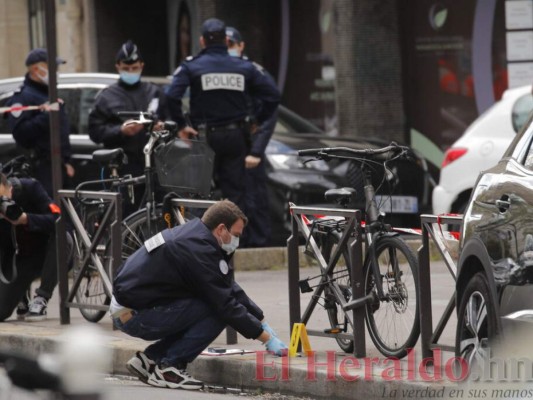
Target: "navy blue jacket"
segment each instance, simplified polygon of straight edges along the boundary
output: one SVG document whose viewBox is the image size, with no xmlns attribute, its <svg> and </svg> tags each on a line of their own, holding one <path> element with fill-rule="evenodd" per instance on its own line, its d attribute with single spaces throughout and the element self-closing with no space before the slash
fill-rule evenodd
<svg viewBox="0 0 533 400">
<path fill-rule="evenodd" d="M 119 271 L 114 281 L 113 294 L 120 305 L 138 310 L 169 303 L 176 299 L 193 297 L 205 301 L 222 320 L 247 338 L 256 339 L 262 332 L 261 321 L 264 317 L 262 310 L 251 300 L 235 281 L 232 268 L 226 269 L 228 258 L 212 233 L 199 218 L 185 224 L 163 231 L 164 244 L 149 253 L 144 245 L 127 259 Z"/>
<path fill-rule="evenodd" d="M 36 150 L 38 157 L 42 159 L 49 159 L 50 155 L 50 127 L 49 112 L 43 112 L 39 110 L 22 111 L 19 115 L 9 113 L 8 120 L 9 127 L 17 144 L 27 149 L 32 149 Z M 38 82 L 34 81 L 26 74 L 23 86 L 13 96 L 9 101 L 7 105 L 21 104 L 22 106 L 37 105 L 41 105 L 49 101 L 48 86 Z M 69 161 L 71 154 L 71 148 L 69 139 L 70 127 L 64 104 L 60 104 L 60 130 L 61 154 L 64 162 Z"/>
<path fill-rule="evenodd" d="M 34 255 L 46 248 L 50 235 L 54 234 L 55 230 L 55 222 L 60 214 L 59 208 L 50 198 L 40 183 L 36 180 L 29 178 L 10 179 L 13 186 L 12 198 L 22 209 L 28 215 L 28 225 L 18 225 L 16 228 L 16 236 L 20 255 Z M 0 219 L 0 246 L 4 249 L 12 249 L 11 234 L 11 230 L 12 224 L 3 219 Z"/>
<path fill-rule="evenodd" d="M 118 111 L 132 111 L 155 112 L 158 120 L 163 120 L 167 117 L 166 100 L 163 89 L 152 83 L 141 81 L 134 85 L 128 85 L 120 81 L 102 90 L 97 96 L 93 107 L 89 115 L 89 136 L 96 143 L 103 143 L 106 148 L 123 148 L 128 157 L 129 163 L 138 164 L 144 166 L 143 148 L 149 139 L 145 129 L 135 136 L 123 136 L 120 130 L 125 118 L 117 116 Z M 152 109 L 152 100 L 156 99 L 157 106 Z"/>
<path fill-rule="evenodd" d="M 181 64 L 174 74 L 173 82 L 167 91 L 169 110 L 172 119 L 177 122 L 180 129 L 186 125 L 182 110 L 182 97 L 190 86 L 190 107 L 191 121 L 195 127 L 202 124 L 213 125 L 223 125 L 231 122 L 243 120 L 249 116 L 254 116 L 254 111 L 258 111 L 255 117 L 259 124 L 271 117 L 275 111 L 280 101 L 280 93 L 272 79 L 267 77 L 264 72 L 255 67 L 252 62 L 235 57 L 229 56 L 226 45 L 210 45 L 201 51 L 196 57 L 192 57 Z M 262 101 L 262 107 L 258 110 L 251 110 L 247 96 Z"/>
</svg>

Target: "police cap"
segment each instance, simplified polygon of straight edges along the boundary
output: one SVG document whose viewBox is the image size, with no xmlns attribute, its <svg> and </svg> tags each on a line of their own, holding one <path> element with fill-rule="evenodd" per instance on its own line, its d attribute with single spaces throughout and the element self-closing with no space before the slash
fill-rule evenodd
<svg viewBox="0 0 533 400">
<path fill-rule="evenodd" d="M 48 62 L 48 54 L 46 49 L 42 48 L 38 48 L 31 50 L 28 54 L 24 65 L 28 66 L 41 62 Z M 56 63 L 59 64 L 64 64 L 67 62 L 63 59 L 58 57 L 56 59 Z"/>
<path fill-rule="evenodd" d="M 212 18 L 205 20 L 202 26 L 202 35 L 206 40 L 210 41 L 224 39 L 226 36 L 226 28 L 224 22 L 216 18 Z"/>
<path fill-rule="evenodd" d="M 229 41 L 239 44 L 243 41 L 242 36 L 238 30 L 236 28 L 232 27 L 227 27 L 226 30 L 226 35 Z"/>
<path fill-rule="evenodd" d="M 122 62 L 126 64 L 132 64 L 139 61 L 143 61 L 141 54 L 136 44 L 129 40 L 123 44 L 118 51 L 116 57 L 116 63 Z"/>
</svg>

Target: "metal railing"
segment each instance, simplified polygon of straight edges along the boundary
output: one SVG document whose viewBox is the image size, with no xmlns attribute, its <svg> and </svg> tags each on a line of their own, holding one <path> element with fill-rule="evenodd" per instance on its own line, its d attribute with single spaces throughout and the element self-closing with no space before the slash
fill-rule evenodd
<svg viewBox="0 0 533 400">
<path fill-rule="evenodd" d="M 60 190 L 58 193 L 61 210 L 61 216 L 57 222 L 58 285 L 60 300 L 60 318 L 61 324 L 70 324 L 70 308 L 82 308 L 107 311 L 109 306 L 103 305 L 80 303 L 75 301 L 75 296 L 85 272 L 92 268 L 96 268 L 101 277 L 106 296 L 112 297 L 112 278 L 121 261 L 121 236 L 122 202 L 120 193 L 86 191 Z M 74 230 L 82 245 L 86 251 L 79 267 L 72 286 L 69 291 L 69 281 L 67 261 L 67 257 L 65 253 L 66 219 L 67 215 Z M 85 199 L 102 199 L 102 218 L 99 222 L 98 228 L 92 237 L 89 237 L 74 201 L 81 197 Z M 110 261 L 108 273 L 97 253 L 97 246 L 103 235 L 109 228 L 108 242 Z"/>
<path fill-rule="evenodd" d="M 419 309 L 420 315 L 420 322 L 422 355 L 424 358 L 433 356 L 433 350 L 437 348 L 446 351 L 455 351 L 455 346 L 437 343 L 439 340 L 456 306 L 456 292 L 454 291 L 434 331 L 433 327 L 432 304 L 430 270 L 430 237 L 436 246 L 452 277 L 456 282 L 457 276 L 457 266 L 446 245 L 446 240 L 442 235 L 440 231 L 440 225 L 447 224 L 455 225 L 462 224 L 463 216 L 449 216 L 421 215 L 422 233 L 422 245 L 418 252 L 419 262 L 419 268 L 418 272 L 420 305 Z M 435 227 L 439 227 L 438 231 Z"/>
</svg>

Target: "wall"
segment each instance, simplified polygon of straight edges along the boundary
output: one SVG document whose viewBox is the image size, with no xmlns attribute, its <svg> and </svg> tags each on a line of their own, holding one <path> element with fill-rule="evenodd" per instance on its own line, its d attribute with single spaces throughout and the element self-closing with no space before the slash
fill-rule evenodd
<svg viewBox="0 0 533 400">
<path fill-rule="evenodd" d="M 25 72 L 24 61 L 29 49 L 28 13 L 27 8 L 27 2 L 18 0 L 0 0 L 0 54 L 7 55 L 0 58 L 0 78 L 5 78 L 22 75 Z"/>
<path fill-rule="evenodd" d="M 335 19 L 337 38 L 335 59 L 336 71 L 336 81 L 337 111 L 339 135 L 344 136 L 366 138 L 370 137 L 407 142 L 404 124 L 403 99 L 400 46 L 398 27 L 397 0 L 384 0 L 377 2 L 370 0 L 361 1 L 337 0 L 335 4 Z"/>
</svg>

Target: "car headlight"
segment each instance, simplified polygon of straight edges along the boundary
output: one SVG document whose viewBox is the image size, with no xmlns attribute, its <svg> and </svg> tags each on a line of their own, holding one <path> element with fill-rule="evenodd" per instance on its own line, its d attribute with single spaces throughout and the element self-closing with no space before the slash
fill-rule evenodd
<svg viewBox="0 0 533 400">
<path fill-rule="evenodd" d="M 329 166 L 325 161 L 321 160 L 315 160 L 305 163 L 303 162 L 306 161 L 295 154 L 267 154 L 266 156 L 269 161 L 272 165 L 274 169 L 283 169 L 287 170 L 292 169 L 307 169 L 321 171 L 329 171 Z"/>
</svg>

